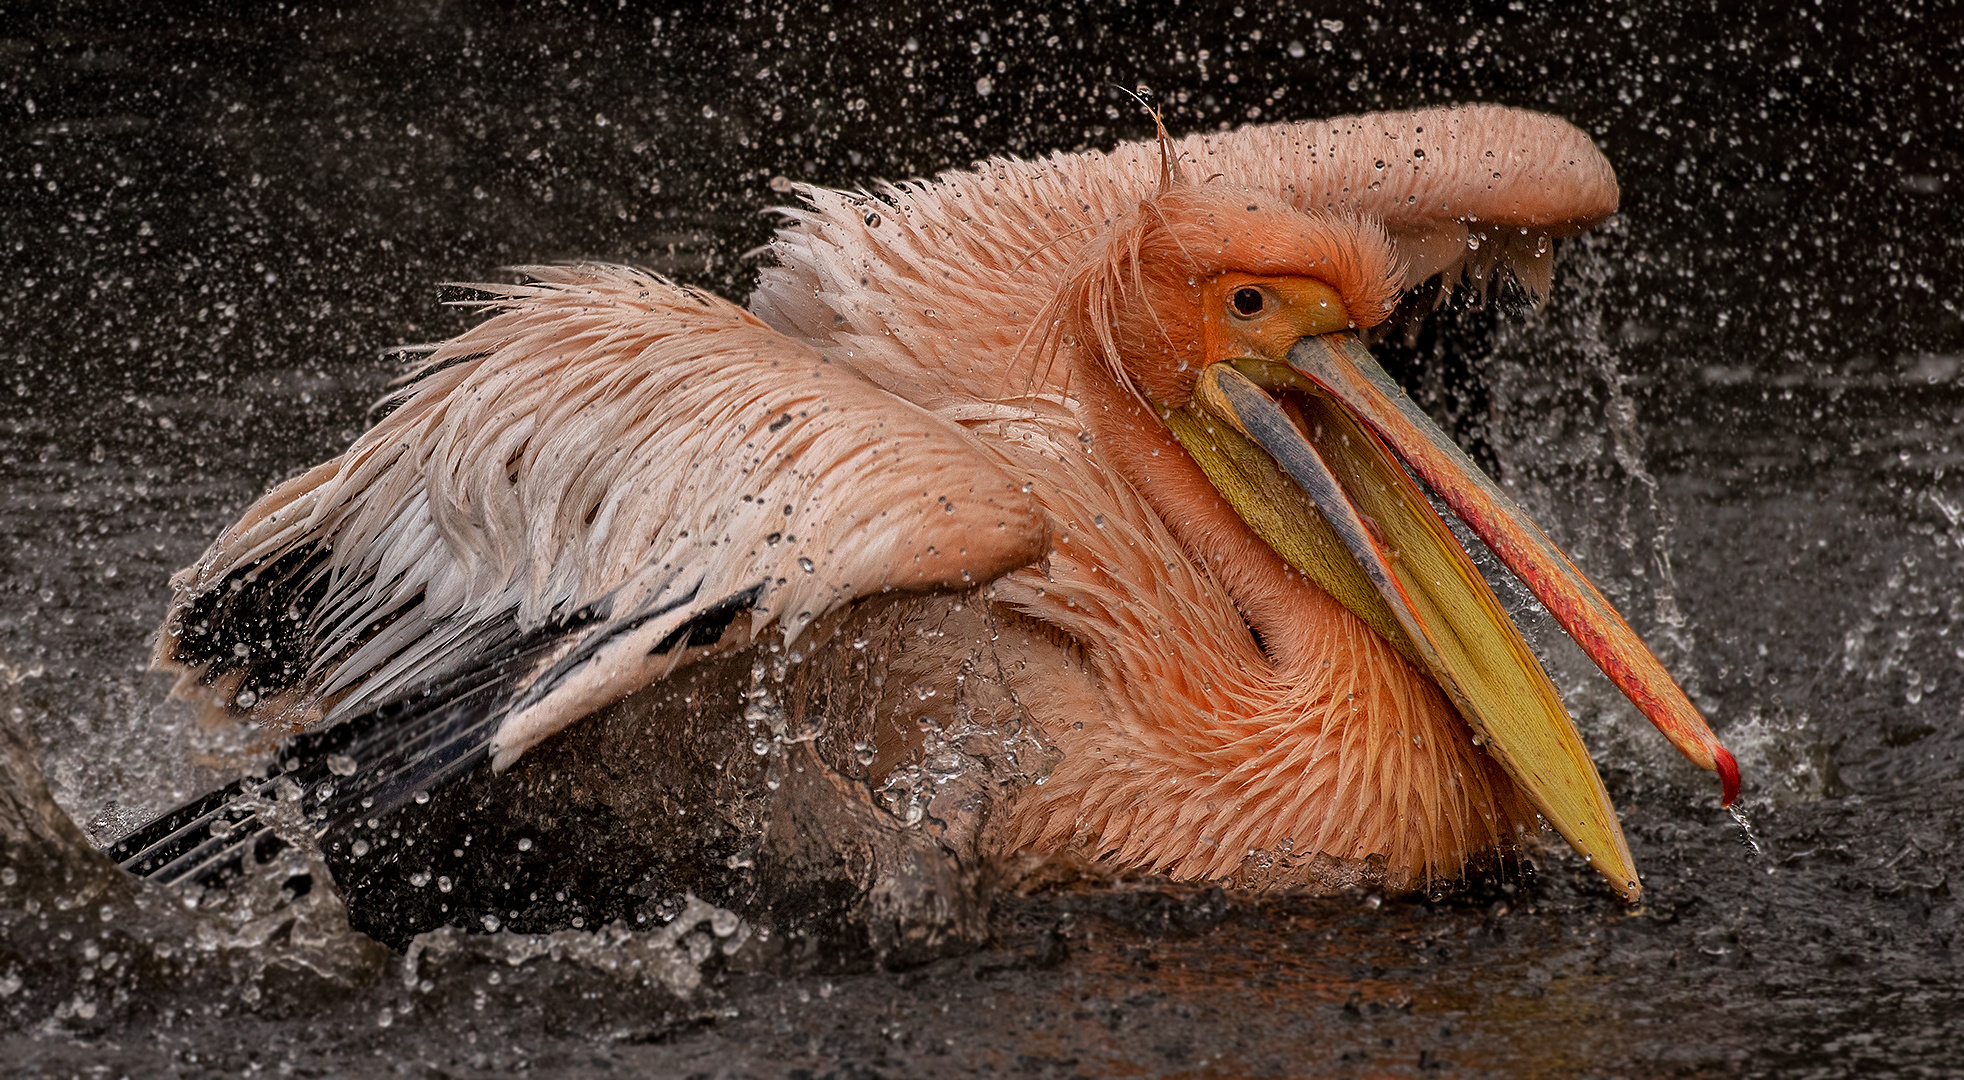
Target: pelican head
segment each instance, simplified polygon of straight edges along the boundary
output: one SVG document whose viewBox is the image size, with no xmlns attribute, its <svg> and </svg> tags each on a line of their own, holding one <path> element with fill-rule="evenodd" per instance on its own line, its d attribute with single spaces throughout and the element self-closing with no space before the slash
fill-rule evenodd
<svg viewBox="0 0 1964 1080">
<path fill-rule="evenodd" d="M 1080 266 L 1052 309 L 1056 347 L 1075 354 L 1072 378 L 1108 460 L 1131 481 L 1189 552 L 1214 567 L 1276 668 L 1301 667 L 1293 716 L 1212 745 L 1207 776 L 1233 778 L 1194 797 L 1224 814 L 1185 814 L 1179 825 L 1154 832 L 1129 813 L 1117 850 L 1176 871 L 1218 876 L 1250 851 L 1307 845 L 1323 853 L 1384 856 L 1408 881 L 1456 873 L 1475 852 L 1503 845 L 1539 812 L 1627 898 L 1642 889 L 1606 791 L 1549 678 L 1413 475 L 1442 499 L 1507 564 L 1687 758 L 1723 775 L 1727 803 L 1736 792 L 1736 766 L 1683 693 L 1596 589 L 1377 365 L 1357 334 L 1383 323 L 1398 301 L 1403 270 L 1391 236 L 1373 219 L 1297 207 L 1261 190 L 1185 182 L 1169 168 L 1161 188 L 1080 257 Z M 1339 710 L 1328 678 L 1332 627 L 1356 634 L 1360 622 L 1381 648 L 1355 648 Z M 1192 786 L 1171 775 L 1153 775 L 1149 788 Z"/>
</svg>

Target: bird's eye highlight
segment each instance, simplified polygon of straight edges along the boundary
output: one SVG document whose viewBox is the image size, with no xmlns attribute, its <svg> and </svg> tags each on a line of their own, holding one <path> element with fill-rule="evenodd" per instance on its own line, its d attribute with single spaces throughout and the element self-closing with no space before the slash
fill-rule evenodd
<svg viewBox="0 0 1964 1080">
<path fill-rule="evenodd" d="M 1230 298 L 1230 305 L 1235 313 L 1245 318 L 1254 316 L 1262 312 L 1266 305 L 1266 297 L 1259 288 L 1245 287 L 1235 291 Z"/>
</svg>

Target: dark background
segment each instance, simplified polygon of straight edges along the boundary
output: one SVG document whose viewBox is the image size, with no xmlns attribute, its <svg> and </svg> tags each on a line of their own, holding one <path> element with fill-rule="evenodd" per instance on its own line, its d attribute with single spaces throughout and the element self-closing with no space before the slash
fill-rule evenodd
<svg viewBox="0 0 1964 1080">
<path fill-rule="evenodd" d="M 1412 390 L 1508 482 L 1629 614 L 1741 756 L 1757 850 L 1693 774 L 1543 627 L 1536 629 L 1624 814 L 1651 901 L 1631 914 L 1553 852 L 1518 893 L 1423 900 L 1212 900 L 1172 889 L 1006 901 L 999 960 L 839 979 L 735 977 L 716 1016 L 639 1047 L 576 1006 L 610 984 L 573 977 L 535 1003 L 430 997 L 384 1039 L 356 1004 L 328 1016 L 307 1052 L 325 1066 L 388 1058 L 468 1074 L 463 1033 L 500 1030 L 510 1053 L 573 1072 L 591 1055 L 664 1073 L 920 1076 L 993 1067 L 1042 1075 L 1414 1074 L 1438 1067 L 1498 1075 L 1955 1075 L 1963 1039 L 1951 885 L 1964 828 L 1964 593 L 1957 566 L 1964 535 L 1964 17 L 1954 4 L 1310 4 L 1291 9 L 1251 2 L 1162 5 L 354 5 L 7 5 L 0 22 L 0 456 L 0 657 L 63 804 L 104 836 L 226 774 L 236 750 L 223 733 L 195 733 L 142 670 L 169 576 L 269 483 L 340 450 L 397 368 L 390 348 L 441 339 L 469 322 L 442 289 L 531 262 L 597 257 L 643 265 L 742 300 L 789 180 L 848 187 L 963 167 L 980 156 L 1106 147 L 1151 131 L 1125 89 L 1148 87 L 1174 132 L 1476 99 L 1552 111 L 1595 136 L 1624 183 L 1622 214 L 1566 251 L 1548 304 L 1455 302 L 1384 356 Z M 242 1005 L 237 1020 L 172 1035 L 173 1068 L 269 1061 L 302 1045 L 294 1025 Z M 29 990 L 9 1005 L 24 1032 L 50 1015 Z M 558 1027 L 532 1041 L 510 1034 L 556 1003 Z M 1075 944 L 1066 961 L 1030 942 L 1062 925 Z"/>
<path fill-rule="evenodd" d="M 4 200 L 15 287 L 6 301 L 15 402 L 23 410 L 115 422 L 125 395 L 233 392 L 265 370 L 309 365 L 333 378 L 371 371 L 378 347 L 444 335 L 459 323 L 433 308 L 437 282 L 474 279 L 512 262 L 594 257 L 634 262 L 741 298 L 755 270 L 744 254 L 768 238 L 775 177 L 848 187 L 962 167 L 980 156 L 1082 149 L 1150 135 L 1149 122 L 1120 90 L 1149 86 L 1174 131 L 1464 100 L 1508 103 L 1568 116 L 1596 137 L 1625 179 L 1627 317 L 1651 326 L 1631 365 L 1681 379 L 1687 356 L 1721 356 L 1744 376 L 1828 371 L 1851 338 L 1886 328 L 1890 355 L 1956 342 L 1958 241 L 1960 26 L 1954 10 L 1934 4 L 1660 5 L 1583 15 L 1561 4 L 1316 4 L 1297 14 L 1264 4 L 1061 5 L 1045 15 L 1019 5 L 715 5 L 716 14 L 524 4 L 380 4 L 330 12 L 304 5 L 168 5 L 172 13 L 16 9 L 0 51 Z M 1733 317 L 1712 322 L 1715 294 Z"/>
</svg>

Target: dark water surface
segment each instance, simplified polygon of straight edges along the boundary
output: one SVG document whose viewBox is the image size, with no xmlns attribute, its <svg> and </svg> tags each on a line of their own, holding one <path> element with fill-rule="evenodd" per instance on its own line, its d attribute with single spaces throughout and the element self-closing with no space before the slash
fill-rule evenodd
<svg viewBox="0 0 1964 1080">
<path fill-rule="evenodd" d="M 257 5 L 184 14 L 15 4 L 0 22 L 0 240 L 11 278 L 0 302 L 0 699 L 9 731 L 0 789 L 0 1074 L 600 1075 L 710 1076 L 1937 1076 L 1964 1075 L 1964 984 L 1953 873 L 1964 869 L 1964 319 L 1964 17 L 1954 5 L 1656 5 L 1584 16 L 1542 3 L 1140 7 L 734 6 L 719 12 L 434 3 L 321 12 Z M 1497 101 L 1560 113 L 1598 138 L 1624 183 L 1623 214 L 1565 252 L 1547 305 L 1452 306 L 1385 358 L 1603 584 L 1707 712 L 1744 767 L 1751 835 L 1555 632 L 1535 627 L 1620 808 L 1649 893 L 1630 910 L 1560 850 L 1515 877 L 1440 899 L 1255 897 L 1145 883 L 1064 886 L 1000 901 L 990 948 L 906 972 L 790 971 L 762 959 L 708 912 L 635 935 L 438 936 L 404 959 L 347 933 L 328 889 L 201 912 L 106 869 L 40 791 L 100 843 L 234 773 L 254 752 L 240 732 L 199 732 L 145 667 L 168 578 L 270 483 L 341 449 L 396 369 L 386 349 L 445 337 L 468 323 L 439 288 L 520 263 L 592 257 L 640 264 L 741 299 L 786 179 L 845 186 L 963 166 L 979 155 L 1100 147 L 1150 132 L 1117 85 L 1152 87 L 1174 131 L 1452 101 Z"/>
</svg>

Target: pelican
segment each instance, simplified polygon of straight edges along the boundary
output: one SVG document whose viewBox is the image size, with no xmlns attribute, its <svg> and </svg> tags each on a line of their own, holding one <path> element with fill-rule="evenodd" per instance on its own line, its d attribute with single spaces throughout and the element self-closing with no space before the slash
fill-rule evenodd
<svg viewBox="0 0 1964 1080">
<path fill-rule="evenodd" d="M 1476 105 L 1276 124 L 1030 160 L 994 159 L 938 178 L 848 192 L 801 185 L 747 309 L 648 273 L 609 264 L 527 268 L 526 284 L 481 286 L 486 319 L 436 348 L 347 452 L 275 487 L 178 576 L 155 659 L 204 712 L 286 733 L 329 733 L 355 718 L 403 726 L 387 770 L 363 761 L 342 794 L 391 804 L 478 770 L 506 771 L 570 725 L 711 657 L 766 643 L 794 664 L 848 678 L 875 652 L 913 688 L 910 725 L 878 719 L 859 747 L 858 779 L 877 786 L 983 698 L 1016 714 L 1044 767 L 1009 793 L 976 842 L 988 856 L 1057 852 L 1177 879 L 1255 881 L 1277 859 L 1375 863 L 1393 885 L 1449 882 L 1547 821 L 1626 899 L 1641 882 L 1598 773 L 1542 667 L 1428 497 L 1428 490 L 1486 544 L 1677 749 L 1737 794 L 1738 768 L 1693 705 L 1590 581 L 1376 364 L 1364 341 L 1417 285 L 1490 287 L 1503 273 L 1546 296 L 1556 241 L 1601 223 L 1619 204 L 1613 169 L 1584 133 L 1559 118 Z M 781 684 L 795 713 L 826 708 L 818 676 Z"/>
</svg>

